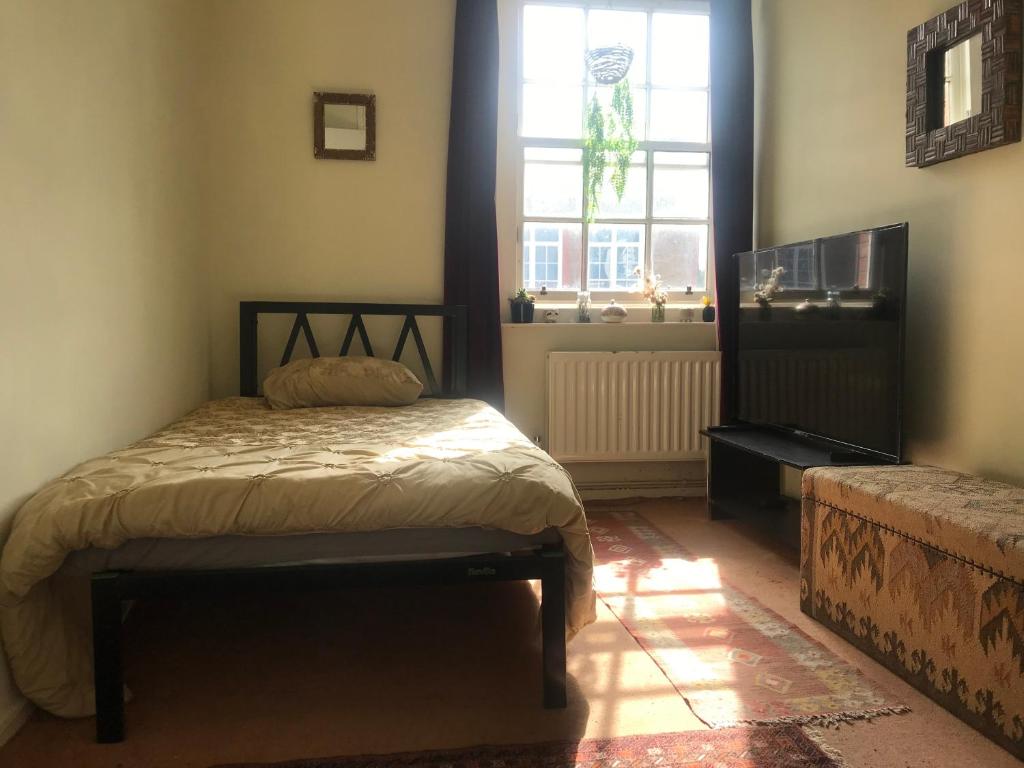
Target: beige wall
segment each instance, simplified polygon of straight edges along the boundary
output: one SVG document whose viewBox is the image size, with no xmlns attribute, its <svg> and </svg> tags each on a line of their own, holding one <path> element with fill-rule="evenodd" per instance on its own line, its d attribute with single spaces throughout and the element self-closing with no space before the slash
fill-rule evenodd
<svg viewBox="0 0 1024 768">
<path fill-rule="evenodd" d="M 0 0 L 0 345 L 5 361 L 0 378 L 0 542 L 19 504 L 43 484 L 80 461 L 144 435 L 201 402 L 207 391 L 206 319 L 200 289 L 192 96 L 197 74 L 194 55 L 195 5 L 174 0 L 144 2 Z M 0 671 L 0 735 L 21 716 L 23 703 L 3 667 Z"/>
<path fill-rule="evenodd" d="M 1024 483 L 1024 302 L 1020 299 L 1024 275 L 1020 230 L 1024 214 L 1024 145 L 1016 144 L 922 169 L 904 168 L 905 43 L 907 30 L 951 6 L 950 0 L 865 0 L 839 3 L 816 0 L 757 0 L 760 155 L 758 207 L 761 246 L 903 220 L 910 221 L 909 321 L 908 325 L 907 434 L 911 459 Z"/>
<path fill-rule="evenodd" d="M 444 204 L 455 0 L 412 2 L 405 0 L 216 0 L 207 4 L 206 28 L 213 54 L 205 89 L 206 130 L 204 243 L 210 268 L 208 296 L 211 325 L 212 393 L 216 396 L 237 393 L 237 302 L 242 299 L 310 299 L 439 302 L 443 296 Z M 377 94 L 377 158 L 374 162 L 315 160 L 312 153 L 312 93 L 318 90 Z"/>
</svg>

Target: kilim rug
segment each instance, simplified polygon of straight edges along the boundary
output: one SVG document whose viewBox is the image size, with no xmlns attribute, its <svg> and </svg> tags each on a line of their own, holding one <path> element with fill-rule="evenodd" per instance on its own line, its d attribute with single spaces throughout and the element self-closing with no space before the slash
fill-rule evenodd
<svg viewBox="0 0 1024 768">
<path fill-rule="evenodd" d="M 906 706 L 892 701 L 855 669 L 770 609 L 721 580 L 714 560 L 696 558 L 634 512 L 587 512 L 596 559 L 595 584 L 599 595 L 686 700 L 697 717 L 713 728 L 787 723 L 828 725 L 910 711 Z"/>
<path fill-rule="evenodd" d="M 744 728 L 692 731 L 668 734 L 500 746 L 484 746 L 452 750 L 312 759 L 270 764 L 243 764 L 218 768 L 840 768 L 842 759 L 825 751 L 796 725 L 765 728 Z"/>
</svg>

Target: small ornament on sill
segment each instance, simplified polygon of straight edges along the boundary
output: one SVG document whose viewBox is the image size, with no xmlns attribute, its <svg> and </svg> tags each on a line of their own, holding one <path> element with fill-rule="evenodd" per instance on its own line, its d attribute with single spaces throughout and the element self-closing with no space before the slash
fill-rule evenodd
<svg viewBox="0 0 1024 768">
<path fill-rule="evenodd" d="M 828 290 L 826 296 L 826 302 L 825 307 L 827 312 L 831 315 L 838 315 L 840 309 L 842 304 L 840 290 Z"/>
<path fill-rule="evenodd" d="M 637 266 L 633 274 L 641 279 L 640 292 L 651 304 L 651 323 L 663 323 L 665 319 L 665 308 L 668 298 L 668 293 L 664 284 L 659 275 L 652 273 L 645 273 L 641 267 Z"/>
<path fill-rule="evenodd" d="M 687 307 L 682 310 L 682 316 L 683 322 L 690 323 L 694 322 L 695 310 L 691 307 Z"/>
<path fill-rule="evenodd" d="M 553 308 L 545 310 L 544 315 L 544 319 L 545 323 L 557 323 L 559 316 L 559 310 L 556 308 Z"/>
<path fill-rule="evenodd" d="M 702 311 L 702 318 L 704 322 L 714 322 L 716 313 L 714 305 L 711 304 L 711 300 L 709 296 L 705 295 L 702 300 L 704 307 Z"/>
<path fill-rule="evenodd" d="M 591 297 L 589 291 L 580 291 L 577 295 L 577 322 L 582 323 L 591 323 L 590 313 L 591 307 Z"/>
<path fill-rule="evenodd" d="M 620 323 L 624 321 L 628 314 L 628 310 L 624 307 L 616 304 L 615 300 L 611 299 L 609 303 L 601 312 L 602 320 L 606 323 Z"/>
<path fill-rule="evenodd" d="M 525 288 L 520 288 L 510 299 L 511 319 L 512 323 L 532 323 L 534 314 L 535 303 L 535 297 L 529 294 Z"/>
</svg>

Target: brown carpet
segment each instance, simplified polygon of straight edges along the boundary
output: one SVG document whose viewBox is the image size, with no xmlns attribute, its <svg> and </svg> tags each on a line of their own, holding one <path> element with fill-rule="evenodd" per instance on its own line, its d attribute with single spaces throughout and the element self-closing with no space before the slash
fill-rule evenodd
<svg viewBox="0 0 1024 768">
<path fill-rule="evenodd" d="M 464 749 L 309 759 L 279 763 L 258 763 L 235 764 L 218 768 L 610 768 L 707 768 L 837 768 L 842 764 L 839 758 L 831 756 L 796 725 L 759 728 L 740 728 L 614 738 L 498 746 L 481 746 Z"/>
</svg>

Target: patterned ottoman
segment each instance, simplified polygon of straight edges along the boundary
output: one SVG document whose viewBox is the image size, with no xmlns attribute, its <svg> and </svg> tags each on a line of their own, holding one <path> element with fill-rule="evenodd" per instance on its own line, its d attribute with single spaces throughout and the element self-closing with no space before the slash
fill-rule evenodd
<svg viewBox="0 0 1024 768">
<path fill-rule="evenodd" d="M 920 466 L 813 468 L 803 474 L 801 549 L 801 610 L 837 633 L 1018 757 L 1024 757 L 1024 489 L 938 468 Z"/>
</svg>

